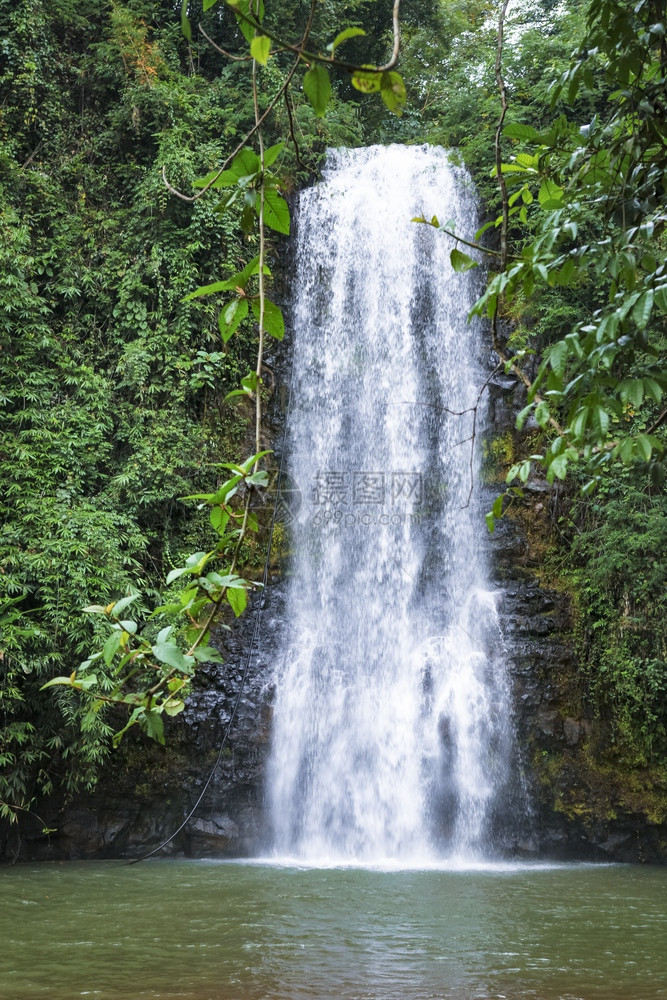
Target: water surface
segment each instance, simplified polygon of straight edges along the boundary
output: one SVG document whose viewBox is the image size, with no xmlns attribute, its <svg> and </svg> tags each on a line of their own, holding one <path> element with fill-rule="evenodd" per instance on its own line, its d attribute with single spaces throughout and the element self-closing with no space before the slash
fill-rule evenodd
<svg viewBox="0 0 667 1000">
<path fill-rule="evenodd" d="M 151 861 L 134 867 L 117 862 L 22 866 L 0 873 L 0 998 L 4 1000 L 167 998 L 198 1000 L 524 1000 L 650 1000 L 667 997 L 667 870 L 617 866 L 577 866 L 460 870 L 378 870 L 358 868 L 300 868 L 278 865 L 185 861 Z"/>
</svg>

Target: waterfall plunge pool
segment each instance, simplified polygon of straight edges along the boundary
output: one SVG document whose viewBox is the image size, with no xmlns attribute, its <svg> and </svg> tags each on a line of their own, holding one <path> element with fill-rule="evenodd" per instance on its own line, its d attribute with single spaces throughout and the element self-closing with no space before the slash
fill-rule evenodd
<svg viewBox="0 0 667 1000">
<path fill-rule="evenodd" d="M 131 867 L 119 861 L 30 865 L 4 870 L 0 877 L 0 999 L 5 1000 L 72 1000 L 81 996 L 109 1000 L 186 998 L 190 1000 L 611 1000 L 656 1000 L 667 996 L 667 869 L 576 865 L 511 865 L 473 869 L 385 870 L 369 868 L 307 868 L 265 863 L 159 860 Z"/>
</svg>

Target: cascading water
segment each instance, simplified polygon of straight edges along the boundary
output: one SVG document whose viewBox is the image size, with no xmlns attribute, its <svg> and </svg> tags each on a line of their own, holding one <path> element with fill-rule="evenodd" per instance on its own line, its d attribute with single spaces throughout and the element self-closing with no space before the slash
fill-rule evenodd
<svg viewBox="0 0 667 1000">
<path fill-rule="evenodd" d="M 503 648 L 483 553 L 485 526 L 474 497 L 478 484 L 472 408 L 478 403 L 476 429 L 482 420 L 480 394 L 486 375 L 479 360 L 480 338 L 465 319 L 476 294 L 473 277 L 454 273 L 448 260 L 452 240 L 410 220 L 415 216 L 452 217 L 458 233 L 475 231 L 475 204 L 466 172 L 450 166 L 446 152 L 438 148 L 392 146 L 330 152 L 323 182 L 301 195 L 298 213 L 294 322 L 294 400 L 289 427 L 289 473 L 304 498 L 293 526 L 294 550 L 286 611 L 291 633 L 280 655 L 268 780 L 275 853 L 310 860 L 417 863 L 445 858 L 483 858 L 489 854 L 501 811 L 507 811 L 513 743 Z"/>
</svg>

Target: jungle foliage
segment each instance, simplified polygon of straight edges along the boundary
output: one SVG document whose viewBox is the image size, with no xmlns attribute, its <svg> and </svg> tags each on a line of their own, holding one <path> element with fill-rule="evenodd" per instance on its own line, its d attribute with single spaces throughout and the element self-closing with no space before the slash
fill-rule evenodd
<svg viewBox="0 0 667 1000">
<path fill-rule="evenodd" d="M 279 281 L 269 299 L 259 285 L 280 273 L 279 242 L 290 226 L 285 194 L 314 176 L 326 146 L 384 141 L 432 141 L 456 146 L 474 176 L 491 224 L 478 234 L 453 234 L 460 268 L 475 265 L 460 238 L 484 245 L 492 261 L 507 251 L 478 308 L 494 319 L 495 343 L 507 369 L 529 385 L 522 422 L 542 428 L 544 449 L 519 461 L 489 520 L 499 517 L 537 469 L 590 490 L 562 513 L 566 568 L 577 580 L 589 698 L 646 757 L 665 753 L 664 568 L 651 555 L 665 541 L 663 372 L 665 324 L 665 11 L 655 0 L 518 4 L 507 24 L 502 66 L 508 98 L 500 173 L 508 185 L 506 221 L 494 169 L 499 100 L 494 70 L 498 4 L 482 0 L 443 0 L 405 6 L 400 71 L 373 72 L 391 52 L 390 5 L 327 0 L 315 5 L 307 42 L 315 54 L 262 123 L 262 140 L 229 157 L 288 78 L 295 56 L 278 42 L 302 40 L 309 12 L 295 1 L 260 9 L 145 0 L 0 2 L 2 41 L 0 318 L 3 428 L 0 568 L 2 648 L 0 699 L 0 810 L 11 819 L 54 788 L 91 786 L 112 740 L 105 700 L 122 701 L 151 737 L 163 739 L 163 716 L 179 711 L 198 658 L 217 656 L 197 619 L 222 602 L 235 614 L 243 611 L 258 546 L 245 528 L 258 528 L 244 498 L 267 483 L 251 422 L 263 392 L 253 343 L 257 326 L 271 338 L 283 334 Z M 156 667 L 163 669 L 156 705 L 117 685 L 117 670 Z M 73 676 L 82 696 L 64 684 L 40 690 L 54 675 Z M 211 191 L 191 202 L 170 195 L 162 177 L 182 192 Z M 250 56 L 257 82 L 257 109 L 250 80 Z M 231 571 L 218 572 L 221 557 L 231 558 Z"/>
</svg>

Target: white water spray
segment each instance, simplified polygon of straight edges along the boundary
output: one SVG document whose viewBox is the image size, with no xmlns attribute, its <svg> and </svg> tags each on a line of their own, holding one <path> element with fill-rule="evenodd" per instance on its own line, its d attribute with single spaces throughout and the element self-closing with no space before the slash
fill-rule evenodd
<svg viewBox="0 0 667 1000">
<path fill-rule="evenodd" d="M 502 644 L 483 553 L 485 526 L 474 496 L 479 477 L 473 440 L 473 411 L 487 375 L 479 362 L 480 337 L 465 319 L 475 297 L 474 277 L 454 273 L 449 262 L 451 239 L 411 220 L 415 216 L 450 218 L 462 236 L 475 231 L 475 204 L 466 173 L 450 165 L 446 152 L 438 148 L 393 146 L 331 152 L 323 182 L 301 195 L 298 214 L 294 316 L 294 401 L 289 430 L 289 474 L 304 498 L 293 528 L 294 552 L 287 605 L 290 638 L 280 654 L 268 785 L 276 853 L 311 860 L 374 862 L 384 859 L 412 863 L 443 858 L 484 858 L 492 851 L 494 819 L 508 787 L 513 742 Z"/>
</svg>

